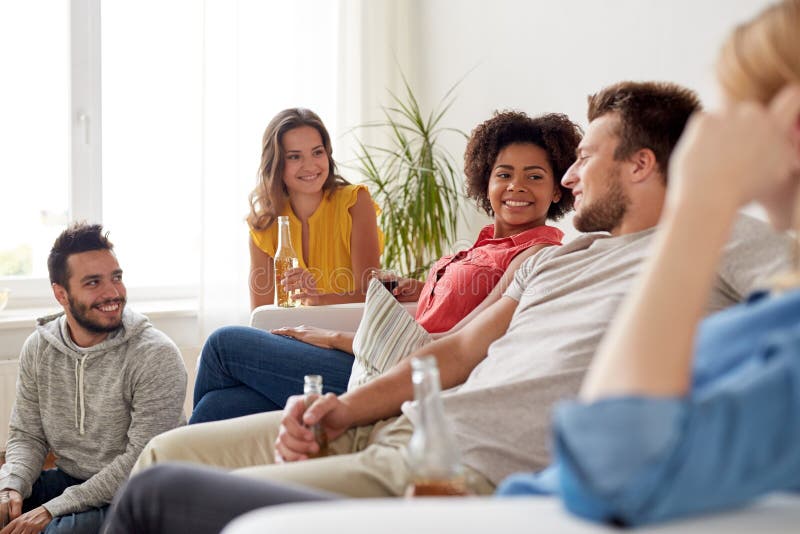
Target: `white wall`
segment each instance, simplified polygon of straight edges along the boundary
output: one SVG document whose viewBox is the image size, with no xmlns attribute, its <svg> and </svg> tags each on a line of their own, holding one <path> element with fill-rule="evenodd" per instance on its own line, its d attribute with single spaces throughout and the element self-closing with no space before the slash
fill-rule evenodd
<svg viewBox="0 0 800 534">
<path fill-rule="evenodd" d="M 435 104 L 450 86 L 469 72 L 458 91 L 459 97 L 450 115 L 450 124 L 468 132 L 497 109 L 518 109 L 528 113 L 563 112 L 585 127 L 586 96 L 611 83 L 626 79 L 638 80 L 653 79 L 673 81 L 697 90 L 708 107 L 716 103 L 712 65 L 719 45 L 729 30 L 770 3 L 764 0 L 411 0 L 411 42 L 412 75 L 422 101 L 428 105 Z M 478 219 L 473 218 L 471 224 L 463 224 L 461 238 L 475 236 Z M 464 147 L 452 146 L 452 153 L 460 158 Z M 571 229 L 571 224 L 566 221 L 561 226 Z"/>
</svg>

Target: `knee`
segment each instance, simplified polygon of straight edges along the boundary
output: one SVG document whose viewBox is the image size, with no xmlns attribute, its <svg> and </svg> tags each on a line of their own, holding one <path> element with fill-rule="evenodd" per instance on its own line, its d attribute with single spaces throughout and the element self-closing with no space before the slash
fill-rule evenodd
<svg viewBox="0 0 800 534">
<path fill-rule="evenodd" d="M 119 492 L 112 507 L 105 532 L 117 533 L 130 532 L 147 532 L 152 531 L 151 526 L 160 522 L 157 516 L 164 511 L 158 506 L 170 501 L 170 497 L 186 491 L 186 486 L 181 483 L 181 475 L 185 467 L 167 464 L 153 467 L 145 470 L 131 477 Z"/>
<path fill-rule="evenodd" d="M 249 327 L 235 326 L 226 326 L 217 329 L 209 335 L 205 343 L 201 352 L 200 364 L 210 358 L 218 360 L 224 359 L 227 348 L 237 344 L 250 329 Z"/>
<path fill-rule="evenodd" d="M 152 503 L 154 498 L 166 497 L 186 490 L 187 486 L 183 481 L 186 473 L 191 471 L 188 467 L 178 464 L 168 463 L 151 467 L 132 477 L 127 484 L 121 498 L 132 504 L 143 503 L 143 504 Z M 166 502 L 162 498 L 160 502 Z"/>
<path fill-rule="evenodd" d="M 176 453 L 174 444 L 177 438 L 173 435 L 180 428 L 153 437 L 143 449 L 138 458 L 131 471 L 131 475 L 137 474 L 154 465 L 168 461 L 173 458 Z"/>
</svg>

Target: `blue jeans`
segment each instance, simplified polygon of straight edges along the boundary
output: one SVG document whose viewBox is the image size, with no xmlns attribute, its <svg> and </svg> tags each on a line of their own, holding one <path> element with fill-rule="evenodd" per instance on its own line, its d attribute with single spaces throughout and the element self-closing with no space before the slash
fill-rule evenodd
<svg viewBox="0 0 800 534">
<path fill-rule="evenodd" d="M 80 484 L 85 481 L 74 478 L 56 468 L 44 471 L 33 485 L 31 494 L 23 503 L 23 513 L 34 509 L 44 504 L 50 500 L 62 494 L 68 487 Z M 94 508 L 81 512 L 63 515 L 53 518 L 44 531 L 45 534 L 96 534 L 102 525 L 108 510 L 108 505 L 100 508 Z"/>
<path fill-rule="evenodd" d="M 303 392 L 304 374 L 318 374 L 323 376 L 324 391 L 339 394 L 346 391 L 353 361 L 353 355 L 334 349 L 323 349 L 288 337 L 275 335 L 262 330 L 246 327 L 232 326 L 218 329 L 209 336 L 202 350 L 194 392 L 194 408 L 189 424 L 219 420 L 282 409 L 288 397 Z"/>
</svg>

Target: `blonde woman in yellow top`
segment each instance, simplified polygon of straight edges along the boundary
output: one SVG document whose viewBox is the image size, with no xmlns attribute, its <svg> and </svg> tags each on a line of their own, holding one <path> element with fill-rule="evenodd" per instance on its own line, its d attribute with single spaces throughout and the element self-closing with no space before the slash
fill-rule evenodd
<svg viewBox="0 0 800 534">
<path fill-rule="evenodd" d="M 363 301 L 371 270 L 380 267 L 379 257 L 382 250 L 382 236 L 377 226 L 378 209 L 365 186 L 351 184 L 337 174 L 329 135 L 320 118 L 312 111 L 302 108 L 291 108 L 280 112 L 270 121 L 263 135 L 261 160 L 257 185 L 250 195 L 250 213 L 247 219 L 250 229 L 250 251 L 251 263 L 249 283 L 252 308 L 274 302 L 274 276 L 273 259 L 278 242 L 277 216 L 288 215 L 293 247 L 298 256 L 299 267 L 288 272 L 283 281 L 289 291 L 296 291 L 293 298 L 306 305 L 316 305 Z"/>
</svg>

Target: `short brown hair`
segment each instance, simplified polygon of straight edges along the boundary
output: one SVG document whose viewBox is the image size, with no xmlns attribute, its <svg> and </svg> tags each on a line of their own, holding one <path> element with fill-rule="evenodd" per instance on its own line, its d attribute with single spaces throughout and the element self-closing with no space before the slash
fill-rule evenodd
<svg viewBox="0 0 800 534">
<path fill-rule="evenodd" d="M 489 215 L 494 215 L 487 193 L 491 172 L 500 151 L 507 146 L 516 143 L 529 143 L 542 148 L 545 152 L 553 172 L 553 177 L 561 192 L 560 201 L 551 203 L 546 216 L 552 220 L 557 220 L 572 209 L 574 199 L 569 189 L 561 185 L 560 180 L 575 160 L 577 147 L 581 140 L 582 134 L 580 127 L 569 120 L 568 116 L 561 114 L 546 114 L 532 118 L 523 112 L 515 111 L 495 112 L 493 117 L 480 124 L 473 130 L 465 152 L 465 171 L 468 196 L 476 201 L 477 205 Z"/>
<path fill-rule="evenodd" d="M 113 245 L 108 238 L 108 233 L 103 234 L 103 227 L 98 224 L 89 224 L 85 222 L 76 222 L 64 230 L 56 239 L 51 249 L 47 262 L 50 282 L 58 284 L 67 289 L 70 274 L 67 267 L 67 261 L 70 255 L 97 250 L 113 250 Z"/>
<path fill-rule="evenodd" d="M 617 160 L 622 160 L 645 148 L 652 150 L 662 175 L 666 178 L 669 158 L 683 131 L 691 115 L 702 108 L 696 92 L 673 83 L 663 82 L 641 82 L 623 81 L 605 88 L 599 92 L 588 97 L 588 118 L 590 122 L 604 115 L 614 113 L 619 117 L 619 128 L 616 133 L 619 138 L 619 144 L 613 156 Z"/>
</svg>

